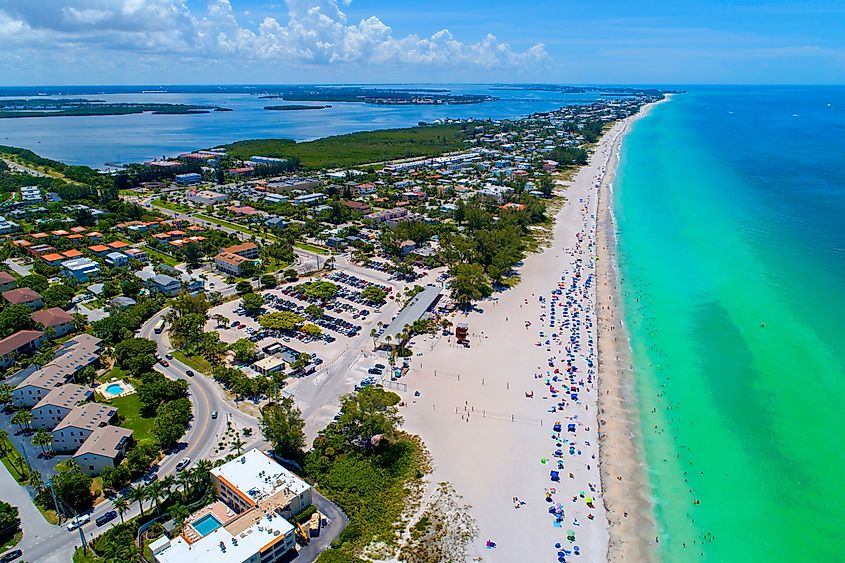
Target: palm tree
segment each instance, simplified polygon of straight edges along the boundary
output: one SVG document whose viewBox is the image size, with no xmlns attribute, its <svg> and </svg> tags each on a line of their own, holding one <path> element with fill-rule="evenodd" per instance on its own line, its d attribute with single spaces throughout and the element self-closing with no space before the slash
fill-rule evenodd
<svg viewBox="0 0 845 563">
<path fill-rule="evenodd" d="M 242 452 L 242 450 L 245 443 L 241 438 L 239 434 L 236 434 L 236 436 L 232 443 L 231 448 L 230 446 L 230 451 L 236 451 L 239 456 Z"/>
<path fill-rule="evenodd" d="M 114 507 L 117 511 L 119 515 L 121 520 L 121 524 L 124 524 L 124 513 L 129 509 L 129 504 L 125 498 L 119 496 L 113 503 Z"/>
<path fill-rule="evenodd" d="M 162 479 L 162 485 L 164 492 L 164 497 L 169 497 L 171 494 L 173 488 L 176 483 L 176 477 L 173 475 L 168 475 Z"/>
<path fill-rule="evenodd" d="M 23 431 L 26 426 L 27 430 L 32 419 L 32 415 L 30 411 L 23 409 L 18 411 L 12 416 L 11 421 L 12 423 L 20 426 Z"/>
<path fill-rule="evenodd" d="M 140 483 L 136 486 L 130 486 L 129 492 L 127 496 L 130 501 L 137 501 L 141 512 L 141 516 L 145 515 L 144 514 L 143 502 L 147 497 L 146 486 Z"/>
<path fill-rule="evenodd" d="M 376 346 L 377 332 L 375 328 L 372 328 L 370 332 L 370 336 L 373 340 L 373 347 L 375 350 Z"/>
<path fill-rule="evenodd" d="M 34 469 L 30 471 L 28 479 L 29 484 L 37 494 L 41 492 L 44 487 L 44 482 L 41 473 Z"/>
<path fill-rule="evenodd" d="M 180 472 L 176 476 L 176 483 L 177 487 L 181 487 L 181 494 L 183 499 L 187 498 L 189 494 L 192 483 L 193 483 L 194 477 L 192 474 L 192 470 Z"/>
<path fill-rule="evenodd" d="M 46 430 L 42 428 L 38 430 L 35 434 L 32 439 L 32 444 L 41 447 L 43 453 L 47 454 L 47 447 L 51 445 L 53 440 L 51 433 Z"/>
<path fill-rule="evenodd" d="M 164 491 L 163 486 L 161 481 L 152 481 L 146 488 L 146 498 L 153 500 L 156 508 L 156 513 L 160 515 L 160 506 L 159 501 L 163 496 Z"/>
<path fill-rule="evenodd" d="M 12 401 L 13 395 L 12 396 L 13 389 L 10 385 L 4 384 L 0 384 L 0 404 L 6 405 Z"/>
</svg>

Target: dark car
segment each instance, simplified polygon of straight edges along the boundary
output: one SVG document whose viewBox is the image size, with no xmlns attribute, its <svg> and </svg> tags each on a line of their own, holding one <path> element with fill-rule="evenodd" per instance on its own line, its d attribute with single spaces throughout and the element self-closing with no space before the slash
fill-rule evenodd
<svg viewBox="0 0 845 563">
<path fill-rule="evenodd" d="M 186 372 L 187 376 L 192 377 L 195 375 L 193 371 L 191 370 L 186 370 Z"/>
<path fill-rule="evenodd" d="M 5 554 L 0 558 L 0 562 L 5 563 L 16 560 L 22 556 L 22 550 L 16 549 Z"/>
<path fill-rule="evenodd" d="M 373 367 L 374 368 L 369 368 L 368 371 L 369 374 L 379 375 L 383 375 L 383 371 L 381 369 Z"/>
<path fill-rule="evenodd" d="M 97 526 L 101 526 L 114 519 L 117 517 L 117 512 L 113 510 L 107 512 L 96 518 L 95 522 Z"/>
</svg>

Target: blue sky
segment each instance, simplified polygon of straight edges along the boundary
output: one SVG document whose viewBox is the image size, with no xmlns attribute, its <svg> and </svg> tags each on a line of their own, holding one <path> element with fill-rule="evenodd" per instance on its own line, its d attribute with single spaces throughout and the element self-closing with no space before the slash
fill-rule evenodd
<svg viewBox="0 0 845 563">
<path fill-rule="evenodd" d="M 21 84 L 385 82 L 533 82 L 675 84 L 706 83 L 845 83 L 845 1 L 748 0 L 740 2 L 689 0 L 662 1 L 499 0 L 0 0 L 0 84 Z"/>
</svg>

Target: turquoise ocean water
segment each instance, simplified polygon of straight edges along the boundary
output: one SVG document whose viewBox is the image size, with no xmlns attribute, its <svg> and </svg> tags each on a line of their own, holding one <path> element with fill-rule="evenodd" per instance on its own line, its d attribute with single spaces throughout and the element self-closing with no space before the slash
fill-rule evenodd
<svg viewBox="0 0 845 563">
<path fill-rule="evenodd" d="M 845 448 L 845 162 L 845 88 L 736 88 L 695 89 L 657 107 L 634 126 L 624 142 L 615 196 L 624 300 L 634 356 L 646 459 L 655 500 L 661 554 L 664 561 L 845 561 Z"/>
</svg>

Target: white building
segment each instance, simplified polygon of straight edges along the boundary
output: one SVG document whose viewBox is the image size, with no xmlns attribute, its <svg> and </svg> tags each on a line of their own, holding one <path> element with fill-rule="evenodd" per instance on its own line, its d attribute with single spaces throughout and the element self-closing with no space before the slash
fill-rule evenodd
<svg viewBox="0 0 845 563">
<path fill-rule="evenodd" d="M 284 518 L 290 518 L 311 504 L 312 487 L 259 450 L 254 449 L 211 471 L 211 478 L 218 498 L 217 502 L 198 511 L 188 520 L 181 535 L 171 540 L 158 540 L 151 548 L 156 561 L 160 563 L 220 562 L 230 563 L 270 563 L 280 560 L 295 544 L 294 527 Z"/>
<path fill-rule="evenodd" d="M 194 203 L 202 205 L 213 205 L 224 202 L 228 199 L 228 195 L 208 190 L 192 191 L 187 196 L 188 200 Z"/>
<path fill-rule="evenodd" d="M 88 258 L 84 257 L 65 261 L 61 263 L 61 272 L 66 276 L 75 278 L 76 280 L 84 282 L 89 280 L 100 273 L 100 265 L 96 262 Z"/>
</svg>

